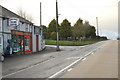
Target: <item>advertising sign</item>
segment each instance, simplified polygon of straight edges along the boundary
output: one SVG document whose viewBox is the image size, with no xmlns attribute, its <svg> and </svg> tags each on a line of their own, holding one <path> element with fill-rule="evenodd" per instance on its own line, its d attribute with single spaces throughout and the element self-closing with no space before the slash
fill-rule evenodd
<svg viewBox="0 0 120 80">
<path fill-rule="evenodd" d="M 17 18 L 10 18 L 9 21 L 9 26 L 14 26 L 14 27 L 19 25 L 19 19 Z"/>
<path fill-rule="evenodd" d="M 34 27 L 34 33 L 38 35 L 42 34 L 41 33 L 41 28 L 39 27 Z"/>
</svg>

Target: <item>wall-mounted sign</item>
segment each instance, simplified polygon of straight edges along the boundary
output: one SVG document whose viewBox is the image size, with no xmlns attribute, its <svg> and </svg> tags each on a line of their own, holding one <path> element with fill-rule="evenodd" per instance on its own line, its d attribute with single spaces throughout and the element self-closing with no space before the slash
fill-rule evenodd
<svg viewBox="0 0 120 80">
<path fill-rule="evenodd" d="M 34 27 L 34 34 L 41 35 L 41 28 L 39 27 Z"/>
<path fill-rule="evenodd" d="M 9 26 L 14 26 L 14 27 L 19 25 L 19 19 L 17 18 L 10 18 L 9 21 Z"/>
</svg>

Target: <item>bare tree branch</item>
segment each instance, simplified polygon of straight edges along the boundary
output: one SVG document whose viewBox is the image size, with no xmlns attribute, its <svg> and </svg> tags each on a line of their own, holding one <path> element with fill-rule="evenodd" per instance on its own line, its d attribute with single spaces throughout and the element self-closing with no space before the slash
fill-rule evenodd
<svg viewBox="0 0 120 80">
<path fill-rule="evenodd" d="M 30 15 L 25 11 L 21 8 L 18 8 L 17 13 L 18 15 L 22 17 L 31 22 L 33 21 L 33 17 Z"/>
</svg>

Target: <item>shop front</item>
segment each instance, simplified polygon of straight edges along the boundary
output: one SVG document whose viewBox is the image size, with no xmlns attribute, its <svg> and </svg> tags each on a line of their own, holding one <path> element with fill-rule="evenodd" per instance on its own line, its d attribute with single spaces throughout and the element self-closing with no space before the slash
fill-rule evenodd
<svg viewBox="0 0 120 80">
<path fill-rule="evenodd" d="M 14 55 L 15 54 L 25 54 L 32 53 L 32 34 L 29 32 L 25 32 L 12 30 L 11 33 L 12 37 L 11 35 L 11 42 Z"/>
</svg>

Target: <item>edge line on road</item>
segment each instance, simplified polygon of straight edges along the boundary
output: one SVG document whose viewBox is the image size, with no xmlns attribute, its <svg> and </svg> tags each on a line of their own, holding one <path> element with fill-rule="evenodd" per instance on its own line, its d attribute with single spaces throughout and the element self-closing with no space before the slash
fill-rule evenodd
<svg viewBox="0 0 120 80">
<path fill-rule="evenodd" d="M 72 63 L 64 68 L 57 72 L 48 78 L 55 78 L 55 76 L 56 76 L 62 72 L 65 72 L 63 71 L 67 70 L 77 63 L 82 60 L 86 57 L 88 56 L 95 51 L 99 49 L 104 47 L 106 45 L 101 45 L 101 46 L 91 51 L 82 57 Z"/>
</svg>

